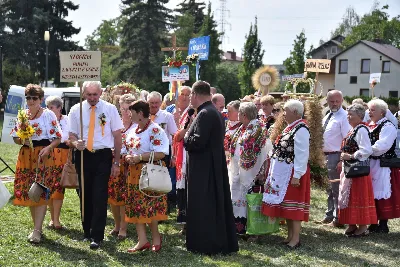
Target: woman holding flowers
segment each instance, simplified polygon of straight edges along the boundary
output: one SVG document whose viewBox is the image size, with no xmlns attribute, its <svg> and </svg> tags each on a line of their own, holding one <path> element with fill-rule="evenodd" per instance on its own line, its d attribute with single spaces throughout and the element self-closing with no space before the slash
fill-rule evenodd
<svg viewBox="0 0 400 267">
<path fill-rule="evenodd" d="M 127 196 L 125 210 L 125 218 L 127 222 L 135 223 L 138 237 L 138 243 L 132 248 L 127 251 L 133 253 L 139 251 L 151 249 L 153 252 L 157 252 L 161 249 L 162 241 L 161 236 L 158 230 L 158 221 L 163 220 L 167 220 L 167 198 L 165 194 L 157 197 L 157 193 L 151 192 L 144 193 L 139 190 L 139 181 L 143 164 L 149 161 L 151 152 L 154 152 L 154 161 L 158 161 L 164 158 L 169 152 L 169 141 L 167 136 L 160 126 L 150 120 L 150 108 L 148 103 L 141 100 L 137 100 L 129 108 L 131 112 L 132 121 L 138 125 L 128 132 L 124 143 L 127 149 L 127 155 L 124 160 L 130 165 L 127 181 Z M 148 224 L 152 233 L 152 246 L 148 241 L 146 233 L 146 224 Z"/>
<path fill-rule="evenodd" d="M 68 135 L 69 137 L 68 116 L 61 114 L 63 106 L 63 102 L 61 98 L 57 96 L 50 96 L 46 98 L 46 105 L 49 110 L 53 111 L 56 116 L 58 122 L 62 131 L 62 135 L 61 142 L 54 151 L 55 170 L 57 174 L 56 180 L 54 186 L 54 191 L 50 198 L 49 205 L 51 216 L 51 220 L 48 227 L 58 230 L 63 229 L 60 220 L 60 215 L 61 209 L 63 202 L 65 189 L 61 187 L 61 179 L 62 171 L 64 166 L 67 161 L 70 149 L 69 144 Z"/>
<path fill-rule="evenodd" d="M 44 96 L 44 90 L 38 85 L 28 84 L 25 89 L 25 93 L 28 109 L 24 110 L 20 110 L 17 118 L 16 125 L 11 134 L 16 144 L 22 145 L 18 156 L 14 184 L 14 205 L 25 206 L 29 206 L 34 225 L 34 229 L 27 239 L 32 243 L 38 243 L 41 241 L 43 221 L 46 213 L 46 208 L 48 201 L 46 194 L 42 194 L 39 202 L 35 202 L 29 198 L 28 192 L 36 177 L 36 181 L 42 183 L 50 189 L 50 194 L 54 193 L 55 182 L 57 179 L 57 173 L 54 166 L 53 149 L 59 145 L 62 137 L 61 131 L 55 115 L 51 110 L 41 108 L 41 102 Z"/>
<path fill-rule="evenodd" d="M 127 154 L 127 149 L 125 145 L 125 141 L 127 133 L 133 128 L 137 125 L 132 121 L 131 114 L 129 107 L 135 100 L 135 96 L 131 94 L 125 94 L 121 96 L 119 101 L 120 111 L 124 127 L 122 131 L 122 146 L 120 156 L 120 175 L 116 177 L 111 176 L 108 185 L 108 203 L 110 204 L 115 224 L 114 229 L 110 233 L 111 235 L 116 236 L 121 240 L 126 238 L 127 228 L 127 223 L 125 220 L 125 207 L 126 193 L 127 195 L 126 181 L 128 173 L 128 164 L 124 161 Z"/>
</svg>

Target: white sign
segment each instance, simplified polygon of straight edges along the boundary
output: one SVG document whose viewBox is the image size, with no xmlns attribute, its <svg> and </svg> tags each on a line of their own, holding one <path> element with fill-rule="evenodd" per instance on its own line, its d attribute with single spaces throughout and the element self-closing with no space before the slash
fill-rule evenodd
<svg viewBox="0 0 400 267">
<path fill-rule="evenodd" d="M 60 51 L 60 81 L 63 82 L 89 81 L 99 81 L 101 78 L 101 51 Z"/>
<path fill-rule="evenodd" d="M 260 84 L 264 86 L 268 86 L 271 82 L 271 77 L 269 73 L 263 73 L 260 77 Z"/>
<path fill-rule="evenodd" d="M 305 77 L 304 73 L 300 74 L 286 75 L 282 76 L 282 81 L 288 81 L 295 78 L 303 78 Z"/>
<path fill-rule="evenodd" d="M 329 73 L 330 70 L 331 60 L 323 59 L 307 59 L 305 63 L 304 70 L 306 72 L 312 72 Z"/>
<path fill-rule="evenodd" d="M 369 82 L 370 84 L 375 80 L 376 83 L 380 83 L 381 75 L 381 73 L 371 73 L 370 75 Z"/>
</svg>

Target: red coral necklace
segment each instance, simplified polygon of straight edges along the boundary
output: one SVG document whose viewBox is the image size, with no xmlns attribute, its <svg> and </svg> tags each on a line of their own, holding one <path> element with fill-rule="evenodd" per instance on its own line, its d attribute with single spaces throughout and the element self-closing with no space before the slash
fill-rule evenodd
<svg viewBox="0 0 400 267">
<path fill-rule="evenodd" d="M 126 133 L 127 130 L 130 129 L 133 123 L 133 121 L 132 121 L 129 126 L 125 129 L 122 130 L 122 133 Z"/>
<path fill-rule="evenodd" d="M 149 126 L 151 122 L 151 120 L 149 120 L 143 128 L 144 129 L 139 130 L 139 126 L 136 128 L 135 133 L 138 134 L 142 133 L 147 130 L 147 129 Z"/>
<path fill-rule="evenodd" d="M 41 110 L 41 107 L 40 107 L 34 116 L 34 117 L 28 119 L 30 120 L 34 120 Z M 29 115 L 31 115 L 30 112 L 29 110 Z"/>
</svg>

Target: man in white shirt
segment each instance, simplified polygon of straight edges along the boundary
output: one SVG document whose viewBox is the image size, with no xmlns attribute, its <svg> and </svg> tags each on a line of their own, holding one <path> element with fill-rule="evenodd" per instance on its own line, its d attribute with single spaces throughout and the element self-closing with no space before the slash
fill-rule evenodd
<svg viewBox="0 0 400 267">
<path fill-rule="evenodd" d="M 347 118 L 347 112 L 342 108 L 343 98 L 342 93 L 337 90 L 333 90 L 327 93 L 327 100 L 330 111 L 323 119 L 322 123 L 324 132 L 323 136 L 324 142 L 323 150 L 325 154 L 326 158 L 329 180 L 338 180 L 340 176 L 341 161 L 340 163 L 341 145 L 342 141 L 347 135 L 351 128 Z M 338 208 L 339 186 L 339 181 L 335 182 L 331 182 L 327 191 L 328 195 L 328 207 L 325 218 L 321 222 L 333 227 L 339 227 L 341 226 L 338 221 Z"/>
<path fill-rule="evenodd" d="M 100 99 L 102 91 L 100 82 L 92 81 L 83 83 L 83 93 L 86 99 L 82 104 L 83 140 L 81 140 L 80 113 L 80 104 L 77 104 L 72 107 L 69 114 L 70 127 L 69 132 L 69 138 L 72 144 L 77 150 L 75 154 L 75 164 L 80 183 L 80 194 L 82 217 L 82 224 L 84 232 L 84 240 L 91 240 L 90 249 L 97 249 L 104 238 L 104 232 L 106 224 L 107 212 L 108 188 L 109 175 L 118 176 L 120 171 L 119 160 L 113 162 L 112 148 L 114 148 L 114 158 L 119 159 L 122 141 L 121 132 L 123 125 L 121 119 L 115 106 Z M 83 171 L 84 175 L 83 188 L 81 182 L 81 156 L 83 153 Z M 84 203 L 84 208 L 82 211 L 82 203 Z"/>
<path fill-rule="evenodd" d="M 147 98 L 150 108 L 150 117 L 152 121 L 156 123 L 164 130 L 168 137 L 169 141 L 170 151 L 169 155 L 164 158 L 167 166 L 169 170 L 172 184 L 172 191 L 168 195 L 168 212 L 171 208 L 172 203 L 176 198 L 176 185 L 175 162 L 175 155 L 172 154 L 172 149 L 171 149 L 173 138 L 177 131 L 177 127 L 176 123 L 172 114 L 164 110 L 160 109 L 162 102 L 162 95 L 158 92 L 154 91 L 149 94 Z"/>
</svg>

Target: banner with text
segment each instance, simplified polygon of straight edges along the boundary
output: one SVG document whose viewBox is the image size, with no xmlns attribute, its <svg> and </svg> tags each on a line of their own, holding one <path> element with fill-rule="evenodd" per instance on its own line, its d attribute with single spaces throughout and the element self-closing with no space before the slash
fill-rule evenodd
<svg viewBox="0 0 400 267">
<path fill-rule="evenodd" d="M 199 55 L 199 60 L 208 60 L 209 51 L 210 45 L 209 47 L 210 40 L 210 36 L 204 36 L 202 37 L 201 37 L 190 39 L 189 44 L 189 48 L 188 55 L 197 54 Z"/>
<path fill-rule="evenodd" d="M 88 81 L 100 81 L 101 77 L 101 51 L 60 51 L 60 81 L 63 82 Z"/>
<path fill-rule="evenodd" d="M 162 66 L 162 82 L 181 81 L 186 81 L 190 79 L 189 76 L 189 66 L 187 65 L 183 65 L 178 68 L 179 67 L 174 67 Z"/>
<path fill-rule="evenodd" d="M 282 81 L 288 81 L 295 78 L 304 78 L 305 76 L 303 72 L 302 74 L 298 74 L 286 75 L 282 76 Z"/>
<path fill-rule="evenodd" d="M 331 60 L 323 59 L 307 59 L 305 63 L 304 70 L 306 72 L 314 72 L 325 73 L 329 73 L 330 70 Z"/>
<path fill-rule="evenodd" d="M 381 73 L 372 73 L 370 74 L 369 83 L 371 84 L 373 82 L 380 83 L 381 75 Z"/>
</svg>

